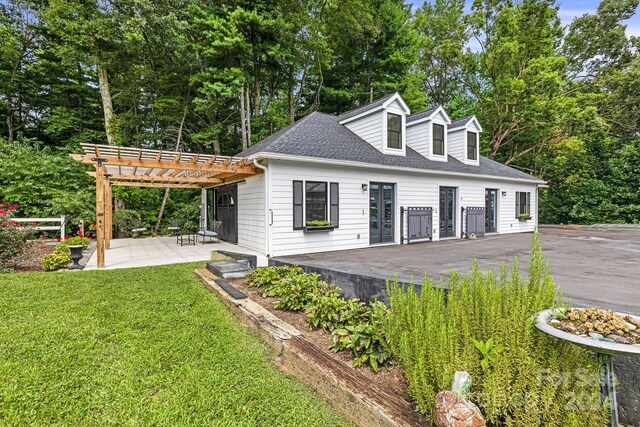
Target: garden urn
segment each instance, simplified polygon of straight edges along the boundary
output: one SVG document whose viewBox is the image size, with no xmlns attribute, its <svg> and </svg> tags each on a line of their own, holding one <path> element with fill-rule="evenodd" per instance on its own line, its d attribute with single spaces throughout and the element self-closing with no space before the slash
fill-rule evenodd
<svg viewBox="0 0 640 427">
<path fill-rule="evenodd" d="M 67 268 L 71 270 L 81 269 L 82 268 L 79 262 L 82 258 L 83 256 L 82 252 L 84 247 L 83 245 L 69 245 L 70 253 L 70 257 L 73 262 L 73 264 Z"/>
</svg>

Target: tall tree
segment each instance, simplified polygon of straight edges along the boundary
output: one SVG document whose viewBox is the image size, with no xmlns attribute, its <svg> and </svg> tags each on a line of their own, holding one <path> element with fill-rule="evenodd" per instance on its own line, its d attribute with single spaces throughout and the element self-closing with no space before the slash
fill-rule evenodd
<svg viewBox="0 0 640 427">
<path fill-rule="evenodd" d="M 444 105 L 453 100 L 455 96 L 463 92 L 463 81 L 462 77 L 464 58 L 464 49 L 469 41 L 464 15 L 464 0 L 435 0 L 434 4 L 427 2 L 416 12 L 414 23 L 419 36 L 419 54 L 418 65 L 422 80 L 422 87 L 431 105 Z"/>
</svg>

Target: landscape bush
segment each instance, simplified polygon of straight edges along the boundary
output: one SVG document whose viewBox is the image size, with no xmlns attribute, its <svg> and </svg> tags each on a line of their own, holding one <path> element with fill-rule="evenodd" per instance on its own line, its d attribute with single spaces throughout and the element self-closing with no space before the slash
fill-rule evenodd
<svg viewBox="0 0 640 427">
<path fill-rule="evenodd" d="M 75 236 L 62 241 L 60 242 L 62 243 L 59 244 L 68 246 L 81 245 L 85 246 L 89 244 L 90 241 L 88 237 Z"/>
<path fill-rule="evenodd" d="M 42 270 L 49 271 L 55 271 L 64 268 L 68 267 L 71 262 L 70 255 L 70 250 L 67 244 L 60 244 L 56 246 L 53 252 L 44 256 L 41 262 Z"/>
<path fill-rule="evenodd" d="M 17 262 L 17 257 L 23 252 L 27 239 L 29 233 L 28 229 L 12 221 L 12 219 L 19 207 L 18 205 L 12 205 L 7 201 L 0 203 L 0 272 L 9 272 L 13 270 Z"/>
<path fill-rule="evenodd" d="M 307 274 L 299 266 L 287 266 L 259 268 L 247 275 L 247 284 L 261 290 L 263 297 L 274 297 L 279 298 L 274 304 L 275 308 L 288 311 L 306 310 L 309 328 L 318 327 L 332 333 L 333 344 L 331 350 L 335 352 L 349 350 L 354 356 L 353 366 L 369 365 L 375 372 L 392 362 L 392 357 L 385 339 L 382 326 L 382 319 L 387 310 L 385 304 L 377 302 L 370 304 L 366 304 L 357 299 L 342 299 L 339 294 L 340 290 L 321 280 L 317 274 Z"/>
<path fill-rule="evenodd" d="M 517 257 L 510 276 L 504 263 L 498 276 L 494 271 L 482 273 L 475 262 L 469 275 L 451 274 L 447 290 L 425 279 L 419 295 L 413 286 L 407 288 L 395 282 L 389 284 L 390 312 L 383 322 L 386 337 L 409 382 L 409 392 L 421 412 L 430 417 L 435 395 L 440 391 L 450 389 L 455 371 L 470 371 L 473 381 L 470 398 L 479 405 L 489 425 L 521 427 L 551 425 L 574 426 L 593 426 L 605 424 L 604 412 L 600 405 L 599 382 L 600 364 L 588 351 L 567 342 L 553 338 L 537 330 L 532 317 L 537 311 L 562 305 L 546 262 L 543 258 L 537 235 L 535 234 L 527 279 L 519 274 Z"/>
</svg>

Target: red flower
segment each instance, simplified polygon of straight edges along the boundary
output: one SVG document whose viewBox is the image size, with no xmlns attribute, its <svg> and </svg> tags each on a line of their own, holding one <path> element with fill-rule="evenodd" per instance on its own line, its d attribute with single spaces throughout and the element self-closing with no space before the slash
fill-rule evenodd
<svg viewBox="0 0 640 427">
<path fill-rule="evenodd" d="M 62 238 L 61 240 L 61 237 L 57 237 L 56 240 L 59 242 L 61 242 Z"/>
</svg>

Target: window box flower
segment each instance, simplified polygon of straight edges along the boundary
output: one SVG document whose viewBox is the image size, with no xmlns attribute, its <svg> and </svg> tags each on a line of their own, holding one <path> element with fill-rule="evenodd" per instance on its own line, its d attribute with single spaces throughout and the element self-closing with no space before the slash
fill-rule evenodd
<svg viewBox="0 0 640 427">
<path fill-rule="evenodd" d="M 334 230 L 335 226 L 329 221 L 307 221 L 306 226 L 303 228 L 304 232 L 310 233 L 317 232 L 329 232 Z"/>
<path fill-rule="evenodd" d="M 529 214 L 521 214 L 518 216 L 518 220 L 521 221 L 527 221 L 532 219 L 531 215 Z"/>
</svg>

